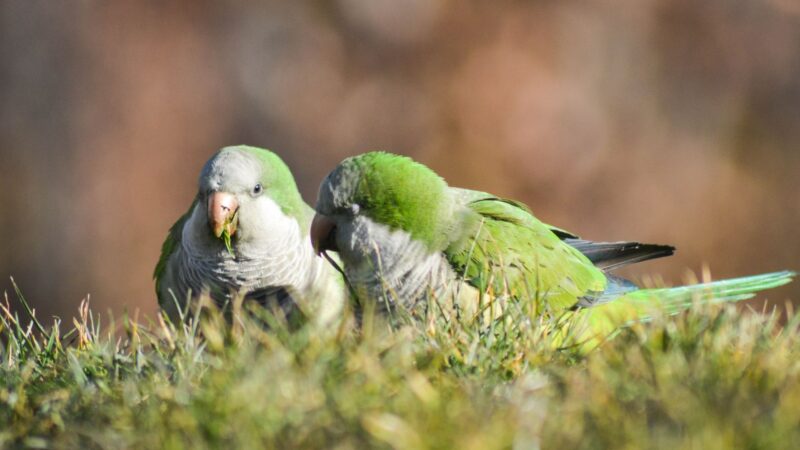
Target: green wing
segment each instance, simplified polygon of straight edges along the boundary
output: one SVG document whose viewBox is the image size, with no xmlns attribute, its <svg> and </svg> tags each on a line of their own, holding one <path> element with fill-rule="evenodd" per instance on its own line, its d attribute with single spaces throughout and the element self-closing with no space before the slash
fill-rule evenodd
<svg viewBox="0 0 800 450">
<path fill-rule="evenodd" d="M 537 311 L 557 311 L 574 306 L 581 297 L 598 295 L 605 291 L 607 284 L 606 276 L 581 253 L 561 240 L 558 234 L 573 235 L 543 223 L 534 217 L 530 210 L 523 204 L 481 192 L 453 188 L 452 192 L 460 203 L 465 205 L 468 211 L 463 223 L 467 231 L 452 242 L 445 251 L 446 257 L 455 270 L 470 284 L 493 295 L 502 295 L 518 298 L 535 299 Z"/>
<path fill-rule="evenodd" d="M 155 282 L 155 287 L 157 295 L 159 294 L 161 281 L 165 272 L 169 259 L 175 251 L 179 248 L 183 227 L 199 200 L 195 199 L 186 213 L 181 216 L 169 230 L 166 238 L 162 246 L 160 258 L 155 268 L 153 275 Z"/>
</svg>

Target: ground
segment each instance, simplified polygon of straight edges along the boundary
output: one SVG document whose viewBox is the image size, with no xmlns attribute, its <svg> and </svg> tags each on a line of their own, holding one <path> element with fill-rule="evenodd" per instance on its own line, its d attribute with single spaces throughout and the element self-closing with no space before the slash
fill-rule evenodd
<svg viewBox="0 0 800 450">
<path fill-rule="evenodd" d="M 232 325 L 213 310 L 202 310 L 187 324 L 172 324 L 162 319 L 118 318 L 115 323 L 102 323 L 84 304 L 70 325 L 34 322 L 26 312 L 4 312 L 0 343 L 0 447 L 47 448 L 503 448 L 789 448 L 800 441 L 800 317 L 791 311 L 758 312 L 734 305 L 698 306 L 677 316 L 656 316 L 648 323 L 631 326 L 590 352 L 575 348 L 559 348 L 552 337 L 554 322 L 510 311 L 505 319 L 481 326 L 454 320 L 409 321 L 398 317 L 391 323 L 366 312 L 360 327 L 345 325 L 321 330 L 309 325 L 290 325 L 262 310 L 235 315 Z"/>
</svg>

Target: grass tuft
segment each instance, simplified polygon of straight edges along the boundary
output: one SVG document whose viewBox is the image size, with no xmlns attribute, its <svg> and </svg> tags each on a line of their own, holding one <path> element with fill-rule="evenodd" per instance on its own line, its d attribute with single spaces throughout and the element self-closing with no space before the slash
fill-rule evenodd
<svg viewBox="0 0 800 450">
<path fill-rule="evenodd" d="M 509 306 L 500 319 L 487 323 L 466 323 L 453 316 L 389 324 L 384 318 L 366 312 L 360 328 L 333 327 L 333 331 L 290 323 L 266 310 L 240 304 L 231 321 L 207 302 L 178 325 L 161 316 L 149 321 L 127 316 L 104 327 L 85 301 L 70 324 L 40 322 L 17 289 L 24 317 L 11 310 L 7 296 L 0 312 L 0 447 L 77 448 L 367 448 L 788 448 L 800 440 L 800 316 L 788 307 L 783 322 L 778 312 L 743 312 L 730 305 L 696 305 L 680 316 L 654 315 L 650 323 L 633 325 L 589 353 L 559 347 L 558 323 Z"/>
</svg>

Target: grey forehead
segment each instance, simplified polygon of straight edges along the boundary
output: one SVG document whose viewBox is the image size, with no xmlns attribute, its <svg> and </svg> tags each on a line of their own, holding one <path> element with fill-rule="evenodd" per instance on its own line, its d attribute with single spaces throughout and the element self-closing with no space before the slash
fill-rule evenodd
<svg viewBox="0 0 800 450">
<path fill-rule="evenodd" d="M 352 202 L 355 190 L 359 182 L 359 177 L 356 169 L 347 165 L 339 165 L 336 169 L 329 174 L 322 182 L 318 198 L 317 207 L 319 211 L 330 213 L 335 209 L 348 208 Z"/>
<path fill-rule="evenodd" d="M 246 188 L 261 177 L 259 162 L 255 156 L 241 150 L 230 148 L 226 148 L 221 150 L 216 154 L 204 165 L 199 178 L 199 185 L 201 189 L 221 190 L 233 190 L 239 188 Z"/>
</svg>

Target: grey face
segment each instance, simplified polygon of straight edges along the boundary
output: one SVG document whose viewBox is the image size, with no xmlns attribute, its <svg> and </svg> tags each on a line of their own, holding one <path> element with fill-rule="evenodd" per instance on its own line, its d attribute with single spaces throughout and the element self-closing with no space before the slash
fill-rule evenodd
<svg viewBox="0 0 800 450">
<path fill-rule="evenodd" d="M 263 184 L 265 166 L 255 155 L 234 146 L 223 149 L 208 161 L 202 170 L 198 181 L 199 187 L 199 205 L 193 216 L 192 224 L 196 229 L 196 233 L 207 233 L 218 240 L 222 234 L 227 233 L 238 246 L 256 241 L 276 238 L 276 234 L 283 230 L 284 224 L 278 225 L 275 221 L 287 219 L 275 201 L 265 194 L 267 189 Z M 216 248 L 218 243 L 211 243 Z M 203 220 L 203 215 L 206 223 L 204 227 Z"/>
<path fill-rule="evenodd" d="M 320 214 L 332 217 L 338 215 L 347 215 L 359 208 L 354 202 L 355 191 L 360 181 L 358 169 L 346 161 L 341 164 L 325 178 L 321 184 L 316 205 L 316 211 Z"/>
<path fill-rule="evenodd" d="M 414 240 L 409 233 L 402 230 L 394 230 L 367 217 L 358 203 L 352 202 L 354 188 L 356 184 L 351 181 L 356 177 L 342 177 L 341 171 L 335 171 L 322 183 L 317 205 L 317 211 L 311 231 L 312 239 L 317 250 L 333 250 L 338 252 L 349 281 L 359 295 L 365 295 L 379 301 L 379 308 L 397 301 L 411 307 L 432 288 L 438 290 L 450 280 L 447 262 L 438 254 L 430 252 L 423 244 Z"/>
<path fill-rule="evenodd" d="M 222 150 L 207 162 L 201 172 L 199 179 L 199 193 L 207 195 L 212 192 L 226 192 L 236 195 L 240 200 L 248 196 L 257 196 L 264 187 L 258 188 L 262 175 L 261 163 L 256 157 L 244 151 L 233 148 L 227 148 Z"/>
<path fill-rule="evenodd" d="M 432 285 L 437 289 L 444 285 L 445 276 L 449 267 L 440 254 L 431 251 L 423 244 L 414 240 L 409 233 L 374 221 L 358 202 L 356 190 L 361 180 L 359 168 L 345 161 L 326 177 L 321 185 L 316 206 L 317 213 L 311 228 L 311 237 L 317 251 L 332 250 L 338 252 L 349 281 L 358 293 L 363 292 L 375 299 L 387 299 L 391 302 L 398 298 L 405 303 L 413 303 L 429 290 Z"/>
<path fill-rule="evenodd" d="M 321 185 L 316 206 L 317 213 L 310 233 L 317 251 L 328 250 L 338 251 L 343 260 L 352 264 L 360 257 L 364 257 L 365 248 L 356 248 L 353 238 L 356 234 L 356 229 L 362 229 L 366 219 L 363 215 L 359 204 L 354 202 L 355 191 L 360 179 L 357 168 L 345 161 L 341 164 L 324 179 Z"/>
<path fill-rule="evenodd" d="M 316 207 L 317 212 L 312 227 L 312 240 L 316 240 L 318 250 L 336 250 L 350 273 L 356 272 L 373 273 L 382 263 L 377 260 L 381 258 L 387 263 L 397 257 L 397 247 L 405 247 L 408 239 L 405 232 L 392 233 L 388 227 L 375 222 L 366 215 L 359 204 L 354 201 L 356 189 L 360 181 L 360 174 L 357 167 L 345 161 L 327 176 L 321 185 Z"/>
</svg>

